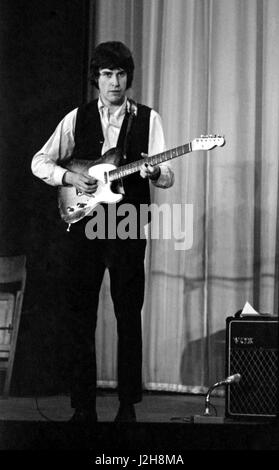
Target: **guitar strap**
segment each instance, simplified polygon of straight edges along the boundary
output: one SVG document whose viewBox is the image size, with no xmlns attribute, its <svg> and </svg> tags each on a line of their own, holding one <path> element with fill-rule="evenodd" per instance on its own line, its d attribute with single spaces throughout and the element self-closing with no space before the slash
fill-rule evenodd
<svg viewBox="0 0 279 470">
<path fill-rule="evenodd" d="M 137 106 L 136 104 L 133 100 L 129 99 L 127 101 L 125 117 L 122 125 L 116 147 L 121 150 L 122 156 L 121 160 L 120 165 L 127 161 L 127 152 L 128 142 L 132 125 L 133 119 L 136 117 L 137 113 Z"/>
<path fill-rule="evenodd" d="M 137 110 L 138 110 L 136 102 L 129 97 L 127 100 L 127 105 L 125 117 L 123 123 L 118 140 L 117 144 L 117 148 L 121 148 L 121 154 L 122 156 L 120 161 L 120 165 L 125 163 L 127 160 L 127 151 L 130 134 L 130 132 L 134 118 L 137 116 Z M 115 183 L 114 191 L 118 192 L 125 193 L 122 179 Z"/>
<path fill-rule="evenodd" d="M 127 101 L 127 110 L 129 115 L 128 120 L 125 137 L 124 139 L 123 150 L 123 159 L 127 161 L 127 149 L 129 134 L 131 129 L 132 123 L 134 119 L 137 115 L 137 105 L 134 100 L 133 100 L 129 98 Z"/>
</svg>

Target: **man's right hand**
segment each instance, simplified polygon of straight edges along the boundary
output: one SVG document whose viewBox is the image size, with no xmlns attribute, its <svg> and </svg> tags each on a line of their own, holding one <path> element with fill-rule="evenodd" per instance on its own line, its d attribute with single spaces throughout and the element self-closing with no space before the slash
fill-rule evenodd
<svg viewBox="0 0 279 470">
<path fill-rule="evenodd" d="M 94 178 L 90 177 L 89 175 L 78 173 L 72 172 L 68 170 L 69 171 L 66 171 L 63 177 L 63 184 L 68 185 L 74 186 L 77 190 L 82 192 L 86 194 L 91 194 L 95 193 L 98 187 L 98 181 Z"/>
</svg>

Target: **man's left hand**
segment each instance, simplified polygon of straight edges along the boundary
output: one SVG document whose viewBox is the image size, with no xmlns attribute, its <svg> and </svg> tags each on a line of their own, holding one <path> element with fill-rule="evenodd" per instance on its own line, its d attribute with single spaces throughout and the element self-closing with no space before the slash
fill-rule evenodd
<svg viewBox="0 0 279 470">
<path fill-rule="evenodd" d="M 145 163 L 144 163 L 141 168 L 140 173 L 141 177 L 144 178 L 148 178 L 152 180 L 156 180 L 159 178 L 161 171 L 159 166 L 155 166 Z M 143 153 L 141 155 L 144 157 L 148 157 L 148 155 Z"/>
</svg>

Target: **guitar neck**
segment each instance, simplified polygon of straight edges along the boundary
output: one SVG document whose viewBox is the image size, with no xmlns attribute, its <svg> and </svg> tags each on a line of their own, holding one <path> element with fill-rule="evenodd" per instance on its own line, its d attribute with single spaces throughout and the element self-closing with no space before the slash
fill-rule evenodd
<svg viewBox="0 0 279 470">
<path fill-rule="evenodd" d="M 109 172 L 109 177 L 110 181 L 119 180 L 117 179 L 123 178 L 139 171 L 144 163 L 147 163 L 153 165 L 157 165 L 164 162 L 183 155 L 192 151 L 191 143 L 187 143 L 187 144 L 177 147 L 149 157 L 142 158 L 142 159 L 119 167 Z"/>
</svg>

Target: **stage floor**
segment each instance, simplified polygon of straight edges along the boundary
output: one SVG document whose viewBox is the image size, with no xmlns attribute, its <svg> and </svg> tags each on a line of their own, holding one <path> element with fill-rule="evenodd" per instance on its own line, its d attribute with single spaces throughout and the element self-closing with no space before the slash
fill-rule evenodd
<svg viewBox="0 0 279 470">
<path fill-rule="evenodd" d="M 98 423 L 92 428 L 85 427 L 68 422 L 72 414 L 69 397 L 65 395 L 30 397 L 11 397 L 7 399 L 0 399 L 0 450 L 80 451 L 92 461 L 93 456 L 132 454 L 136 455 L 146 453 L 169 455 L 184 455 L 187 451 L 209 450 L 279 450 L 279 436 L 277 419 L 264 421 L 229 420 L 225 418 L 225 399 L 218 397 L 211 397 L 213 419 L 207 418 L 201 422 L 192 418 L 203 417 L 205 396 L 199 395 L 145 392 L 142 402 L 136 405 L 137 423 L 113 423 L 118 407 L 118 400 L 115 392 L 100 390 L 98 394 L 97 401 Z M 218 419 L 214 421 L 215 412 Z"/>
<path fill-rule="evenodd" d="M 145 392 L 141 403 L 135 405 L 138 422 L 153 423 L 171 423 L 188 420 L 194 415 L 202 415 L 204 411 L 204 396 L 187 394 Z M 70 403 L 69 397 L 64 395 L 59 395 L 55 396 L 23 397 L 10 397 L 7 399 L 0 399 L 0 420 L 33 421 L 68 421 L 73 413 Z M 97 401 L 97 406 L 98 420 L 101 422 L 113 422 L 118 408 L 118 399 L 115 391 L 101 391 L 98 392 Z M 223 398 L 217 397 L 211 397 L 211 403 L 215 408 L 215 412 L 212 408 L 212 414 L 216 414 L 221 417 L 224 416 L 225 406 Z"/>
</svg>

